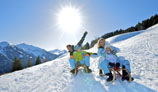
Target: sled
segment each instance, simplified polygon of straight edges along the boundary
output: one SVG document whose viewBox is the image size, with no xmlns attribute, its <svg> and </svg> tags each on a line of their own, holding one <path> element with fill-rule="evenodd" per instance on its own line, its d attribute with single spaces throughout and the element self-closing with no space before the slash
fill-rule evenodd
<svg viewBox="0 0 158 92">
<path fill-rule="evenodd" d="M 131 82 L 132 80 L 131 74 L 130 73 L 127 69 L 123 68 L 118 68 L 115 66 L 110 68 L 109 69 L 113 76 L 113 78 L 111 82 L 114 82 L 112 81 L 116 80 L 116 76 L 118 76 L 122 78 L 123 76 L 122 71 L 125 70 L 128 74 L 127 75 L 129 78 L 128 82 Z"/>
<path fill-rule="evenodd" d="M 83 67 L 85 70 L 85 72 L 89 72 L 88 71 L 85 64 L 76 64 L 75 71 L 75 73 L 73 74 L 77 75 L 79 68 Z"/>
</svg>

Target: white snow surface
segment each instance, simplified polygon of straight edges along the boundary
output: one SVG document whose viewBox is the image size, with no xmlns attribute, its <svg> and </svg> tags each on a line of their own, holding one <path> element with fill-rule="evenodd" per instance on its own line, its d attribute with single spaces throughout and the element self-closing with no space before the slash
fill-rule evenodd
<svg viewBox="0 0 158 92">
<path fill-rule="evenodd" d="M 112 43 L 112 45 L 120 49 L 118 56 L 122 56 L 126 59 L 130 61 L 132 73 L 132 76 L 136 79 L 132 82 L 128 83 L 127 81 L 123 81 L 122 82 L 120 78 L 118 78 L 112 83 L 110 82 L 106 82 L 105 78 L 99 76 L 98 71 L 98 58 L 90 58 L 91 68 L 93 72 L 91 74 L 87 74 L 81 71 L 80 70 L 77 76 L 73 75 L 69 72 L 71 68 L 69 64 L 69 54 L 66 55 L 49 62 L 29 68 L 19 71 L 14 72 L 9 74 L 1 75 L 0 78 L 0 92 L 157 92 L 158 90 L 158 46 L 157 42 L 158 38 L 158 25 L 156 25 L 146 30 L 131 37 L 128 37 L 128 34 L 130 35 L 130 33 L 127 34 L 126 35 L 127 39 L 120 39 L 119 41 L 115 42 L 118 38 L 118 37 L 122 35 L 115 36 L 115 38 L 110 38 L 106 40 L 108 41 L 110 39 Z M 97 52 L 97 45 L 96 45 L 91 49 L 88 51 L 93 51 Z"/>
</svg>

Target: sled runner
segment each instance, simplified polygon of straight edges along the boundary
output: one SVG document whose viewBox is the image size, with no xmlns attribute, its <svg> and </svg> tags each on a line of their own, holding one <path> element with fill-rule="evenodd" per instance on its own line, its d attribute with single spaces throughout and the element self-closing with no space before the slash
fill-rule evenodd
<svg viewBox="0 0 158 92">
<path fill-rule="evenodd" d="M 131 82 L 132 80 L 131 74 L 130 73 L 127 69 L 123 68 L 118 68 L 116 66 L 109 68 L 109 69 L 113 76 L 113 78 L 111 82 L 114 82 L 112 81 L 116 80 L 116 78 L 117 76 L 122 78 L 125 77 L 123 78 L 128 78 L 128 82 Z M 126 72 L 126 75 L 123 75 L 123 72 Z"/>
<path fill-rule="evenodd" d="M 78 64 L 77 62 L 75 69 L 75 73 L 73 74 L 77 75 L 79 68 L 83 68 L 84 70 L 83 71 L 87 73 L 90 73 L 91 71 L 90 72 L 85 64 Z"/>
</svg>

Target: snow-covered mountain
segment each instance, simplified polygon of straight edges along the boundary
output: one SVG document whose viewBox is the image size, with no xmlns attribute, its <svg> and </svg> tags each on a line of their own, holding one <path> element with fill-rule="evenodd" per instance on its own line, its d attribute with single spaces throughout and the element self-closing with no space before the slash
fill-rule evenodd
<svg viewBox="0 0 158 92">
<path fill-rule="evenodd" d="M 50 60 L 49 61 L 54 59 L 58 56 L 56 55 L 51 53 L 44 50 L 45 49 L 40 49 L 40 48 L 25 44 L 13 45 L 8 44 L 10 43 L 3 41 L 5 42 L 0 42 L 0 74 L 2 73 L 11 71 L 12 64 L 12 60 L 13 61 L 15 57 L 17 57 L 22 60 L 23 67 L 26 67 L 27 66 L 27 62 L 29 58 L 31 59 L 33 66 L 35 63 L 35 61 L 38 56 L 40 56 L 40 57 L 42 61 L 46 61 Z"/>
<path fill-rule="evenodd" d="M 12 62 L 15 57 L 17 57 L 23 61 L 23 63 L 22 63 L 24 67 L 26 67 L 28 58 L 31 58 L 32 62 L 32 64 L 35 64 L 35 61 L 36 57 L 32 54 L 30 54 L 21 49 L 14 45 L 11 45 L 7 42 L 0 42 L 0 73 L 7 72 L 9 72 L 11 70 Z"/>
<path fill-rule="evenodd" d="M 66 56 L 55 59 L 53 62 L 49 62 L 36 66 L 19 71 L 4 75 L 0 76 L 0 91 L 3 92 L 154 92 L 158 91 L 158 57 L 158 46 L 157 42 L 158 38 L 158 25 L 156 25 L 138 34 L 136 31 L 134 36 L 130 37 L 127 35 L 131 35 L 130 33 L 126 34 L 126 36 L 126 38 L 121 39 L 118 41 L 116 41 L 118 38 L 125 34 L 119 35 L 111 39 L 111 38 L 107 39 L 107 41 L 112 42 L 113 42 L 112 45 L 120 49 L 118 56 L 121 56 L 129 60 L 131 65 L 132 75 L 135 79 L 133 82 L 129 83 L 127 81 L 123 81 L 122 82 L 120 78 L 118 78 L 112 83 L 110 82 L 106 82 L 106 79 L 100 76 L 99 77 L 98 71 L 99 73 L 98 66 L 98 58 L 91 57 L 90 60 L 92 72 L 91 74 L 87 74 L 80 71 L 79 72 L 77 76 L 72 75 L 70 72 L 69 58 L 69 54 L 67 52 Z M 97 45 L 95 45 L 92 49 L 88 50 L 91 51 L 97 52 Z"/>
<path fill-rule="evenodd" d="M 32 54 L 37 57 L 40 56 L 42 60 L 43 59 L 52 60 L 56 58 L 57 56 L 57 55 L 49 52 L 45 50 L 38 47 L 37 47 L 23 43 L 21 44 L 15 45 L 19 48 L 20 48 L 26 52 L 29 52 L 27 53 Z"/>
<path fill-rule="evenodd" d="M 9 46 L 9 43 L 4 41 L 2 42 L 0 42 L 0 48 L 3 48 Z"/>
<path fill-rule="evenodd" d="M 64 54 L 68 52 L 65 50 L 54 49 L 54 50 L 49 51 L 50 53 L 55 54 L 59 56 L 63 55 Z"/>
</svg>

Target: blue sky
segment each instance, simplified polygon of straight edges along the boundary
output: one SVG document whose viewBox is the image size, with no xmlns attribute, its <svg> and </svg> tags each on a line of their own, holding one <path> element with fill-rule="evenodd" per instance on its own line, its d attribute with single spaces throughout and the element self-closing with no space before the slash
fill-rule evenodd
<svg viewBox="0 0 158 92">
<path fill-rule="evenodd" d="M 66 44 L 76 44 L 86 29 L 88 32 L 88 34 L 86 39 L 85 42 L 90 42 L 97 37 L 98 37 L 108 32 L 114 31 L 121 28 L 121 29 L 125 29 L 131 26 L 135 26 L 137 23 L 154 15 L 158 12 L 158 0 L 0 0 L 0 41 L 6 41 L 12 44 L 26 43 L 29 44 L 43 48 L 47 50 L 50 50 L 58 48 L 59 49 L 65 49 Z M 77 31 L 72 34 L 61 31 L 56 24 L 57 24 L 57 18 L 56 14 L 62 9 L 62 7 L 70 6 L 70 5 L 74 7 L 79 9 L 82 17 L 82 26 L 85 27 L 79 30 L 81 31 Z"/>
</svg>

